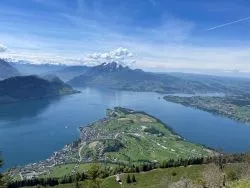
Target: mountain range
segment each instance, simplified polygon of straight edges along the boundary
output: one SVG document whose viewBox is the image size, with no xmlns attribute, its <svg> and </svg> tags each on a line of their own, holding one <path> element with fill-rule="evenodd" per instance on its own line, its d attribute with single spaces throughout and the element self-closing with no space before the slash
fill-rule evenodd
<svg viewBox="0 0 250 188">
<path fill-rule="evenodd" d="M 53 73 L 65 68 L 66 67 L 67 67 L 66 65 L 56 64 L 52 64 L 46 63 L 48 64 L 35 64 L 29 61 L 26 61 L 20 60 L 16 62 L 15 62 L 8 60 L 1 60 L 4 61 L 10 65 L 14 68 L 18 70 L 22 75 L 37 75 L 41 76 L 52 73 L 53 71 Z"/>
<path fill-rule="evenodd" d="M 85 73 L 79 76 L 77 76 L 68 82 L 70 85 L 78 87 L 98 87 L 116 89 L 136 91 L 146 91 L 168 93 L 194 93 L 219 92 L 228 92 L 230 88 L 224 88 L 220 91 L 220 89 L 211 85 L 207 85 L 206 83 L 194 80 L 189 79 L 184 79 L 178 76 L 166 74 L 161 74 L 146 72 L 140 69 L 132 69 L 128 67 L 120 65 L 115 62 L 110 63 L 104 63 L 98 66 L 92 67 L 85 71 Z"/>
<path fill-rule="evenodd" d="M 6 68 L 0 68 L 0 79 L 4 79 L 12 76 L 23 75 L 37 75 L 44 78 L 52 77 L 57 77 L 71 85 L 77 87 L 89 87 L 106 88 L 122 90 L 139 91 L 145 91 L 167 93 L 186 93 L 190 94 L 199 93 L 212 93 L 239 94 L 250 94 L 250 80 L 246 78 L 233 78 L 198 74 L 178 73 L 164 73 L 146 72 L 140 69 L 133 69 L 129 67 L 121 65 L 117 62 L 105 63 L 95 66 L 88 66 L 76 65 L 72 66 L 68 65 L 39 64 L 35 65 L 28 62 L 8 62 L 1 60 L 0 66 L 4 67 Z"/>
</svg>

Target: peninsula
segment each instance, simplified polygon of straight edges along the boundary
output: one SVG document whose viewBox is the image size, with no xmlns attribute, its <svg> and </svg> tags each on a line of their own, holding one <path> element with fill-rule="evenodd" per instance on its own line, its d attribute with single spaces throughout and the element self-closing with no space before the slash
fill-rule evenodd
<svg viewBox="0 0 250 188">
<path fill-rule="evenodd" d="M 185 140 L 173 132 L 169 127 L 159 120 L 145 113 L 123 108 L 117 107 L 116 108 L 107 110 L 106 117 L 87 126 L 80 127 L 80 138 L 79 140 L 65 146 L 62 150 L 55 152 L 51 157 L 44 161 L 9 170 L 9 175 L 13 178 L 30 179 L 36 177 L 45 177 L 49 176 L 57 177 L 63 175 L 57 172 L 64 172 L 64 175 L 68 175 L 76 173 L 86 167 L 86 164 L 93 163 L 126 165 L 148 163 L 154 163 L 154 164 L 173 159 L 179 160 L 203 158 L 216 155 L 214 151 L 200 145 L 191 143 Z"/>
</svg>

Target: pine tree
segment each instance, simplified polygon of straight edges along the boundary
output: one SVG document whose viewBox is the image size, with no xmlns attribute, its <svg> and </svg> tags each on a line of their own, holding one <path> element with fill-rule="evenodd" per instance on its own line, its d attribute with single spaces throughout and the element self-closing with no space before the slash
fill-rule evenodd
<svg viewBox="0 0 250 188">
<path fill-rule="evenodd" d="M 3 177 L 3 176 L 0 172 L 0 188 L 5 185 L 4 184 L 4 183 L 2 179 Z M 0 156 L 0 168 L 1 168 L 3 164 L 3 161 Z"/>
<path fill-rule="evenodd" d="M 138 174 L 140 171 L 140 170 L 138 166 L 136 166 L 135 170 Z"/>
<path fill-rule="evenodd" d="M 75 188 L 80 188 L 79 183 L 80 182 L 76 181 L 75 186 Z"/>
<path fill-rule="evenodd" d="M 136 182 L 136 179 L 134 173 L 132 177 L 132 182 Z"/>
<path fill-rule="evenodd" d="M 128 175 L 126 181 L 128 184 L 132 182 L 130 176 L 131 175 Z"/>
<path fill-rule="evenodd" d="M 85 180 L 86 178 L 86 176 L 84 172 L 81 174 L 81 181 Z"/>
</svg>

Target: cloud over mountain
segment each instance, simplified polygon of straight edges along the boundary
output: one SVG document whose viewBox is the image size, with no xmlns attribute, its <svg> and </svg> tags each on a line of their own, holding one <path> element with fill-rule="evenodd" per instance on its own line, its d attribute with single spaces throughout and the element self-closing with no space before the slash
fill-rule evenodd
<svg viewBox="0 0 250 188">
<path fill-rule="evenodd" d="M 97 64 L 105 62 L 116 62 L 120 64 L 125 65 L 131 64 L 131 62 L 135 62 L 132 60 L 133 56 L 133 55 L 128 49 L 120 47 L 120 48 L 108 52 L 100 53 L 96 53 L 88 54 L 86 57 L 86 61 L 93 64 Z"/>
</svg>

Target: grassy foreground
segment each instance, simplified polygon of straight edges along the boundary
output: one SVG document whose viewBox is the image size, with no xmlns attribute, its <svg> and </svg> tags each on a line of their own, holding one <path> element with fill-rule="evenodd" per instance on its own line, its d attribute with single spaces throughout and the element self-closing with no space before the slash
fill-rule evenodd
<svg viewBox="0 0 250 188">
<path fill-rule="evenodd" d="M 213 187 L 218 188 L 224 174 L 226 178 L 225 181 L 227 188 L 246 188 L 250 187 L 250 180 L 245 177 L 245 178 L 238 176 L 240 174 L 235 174 L 239 177 L 234 177 L 231 172 L 238 171 L 242 164 L 227 164 L 224 168 L 223 172 L 219 172 L 218 166 L 214 164 L 208 164 L 206 165 L 194 165 L 186 167 L 176 167 L 165 169 L 156 169 L 148 172 L 121 174 L 122 184 L 117 183 L 115 180 L 115 176 L 111 176 L 104 179 L 88 180 L 82 181 L 82 182 L 53 186 L 55 188 L 99 188 L 97 187 L 104 188 L 169 188 L 203 188 L 208 185 L 208 187 Z M 134 174 L 136 181 L 137 182 L 127 183 L 128 174 L 131 178 Z M 248 163 L 243 165 L 249 169 Z M 42 188 L 42 186 L 36 186 L 33 188 Z M 248 171 L 245 175 L 250 175 Z"/>
</svg>

